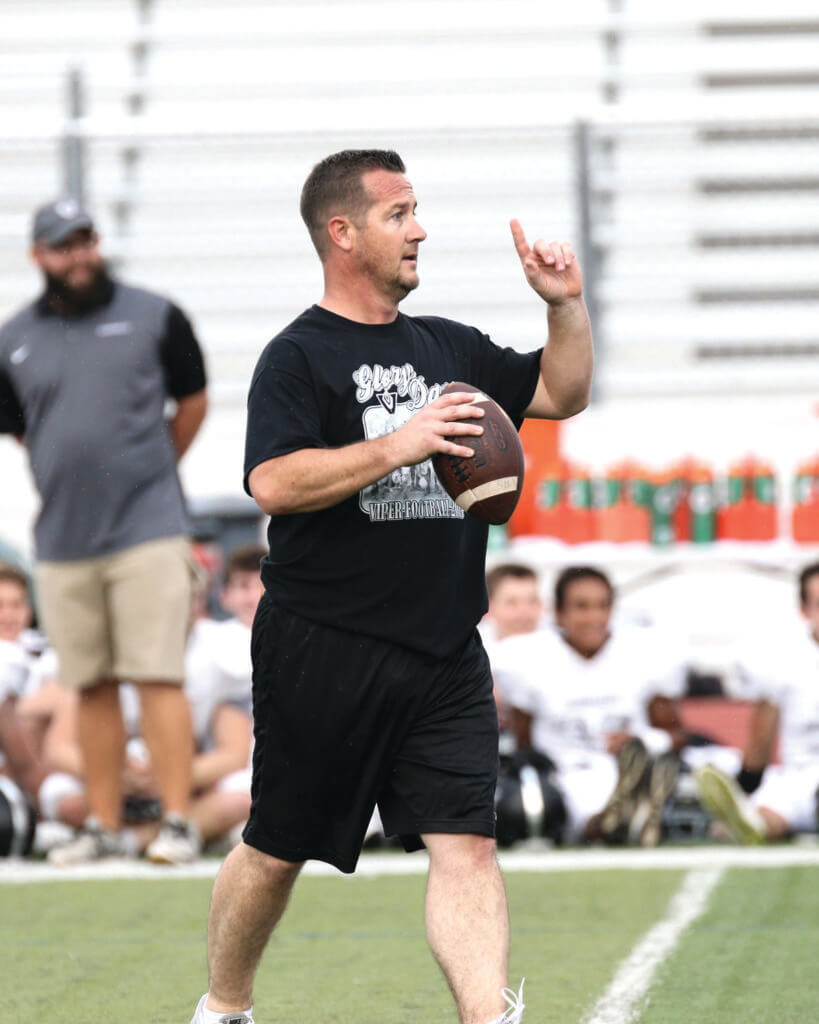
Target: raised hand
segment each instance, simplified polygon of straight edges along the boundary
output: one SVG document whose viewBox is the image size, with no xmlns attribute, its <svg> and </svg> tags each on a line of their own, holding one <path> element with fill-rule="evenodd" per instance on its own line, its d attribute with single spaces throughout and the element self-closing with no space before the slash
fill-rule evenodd
<svg viewBox="0 0 819 1024">
<path fill-rule="evenodd" d="M 569 299 L 579 297 L 582 293 L 582 275 L 570 243 L 553 241 L 549 243 L 540 238 L 530 247 L 519 221 L 512 219 L 510 223 L 513 239 L 527 280 L 535 292 L 548 303 L 558 304 Z"/>
</svg>

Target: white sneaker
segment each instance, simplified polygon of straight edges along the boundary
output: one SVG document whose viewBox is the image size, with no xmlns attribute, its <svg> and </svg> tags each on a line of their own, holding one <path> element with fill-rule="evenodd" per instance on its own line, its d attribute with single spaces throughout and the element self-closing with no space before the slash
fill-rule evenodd
<svg viewBox="0 0 819 1024">
<path fill-rule="evenodd" d="M 706 765 L 694 772 L 699 798 L 706 809 L 725 824 L 736 841 L 751 845 L 764 843 L 766 837 L 764 821 L 737 783 L 712 765 Z"/>
<path fill-rule="evenodd" d="M 218 1024 L 255 1024 L 253 1017 L 244 1012 L 229 1012 L 222 1015 L 217 1018 Z M 208 993 L 205 993 L 200 1000 L 190 1024 L 205 1024 L 204 1011 Z"/>
<path fill-rule="evenodd" d="M 508 1005 L 508 1009 L 500 1016 L 489 1022 L 489 1024 L 520 1024 L 525 1006 L 522 996 L 525 978 L 521 982 L 519 990 L 517 994 L 512 990 L 508 988 L 502 989 L 502 994 Z"/>
<path fill-rule="evenodd" d="M 146 858 L 154 863 L 175 865 L 191 863 L 198 857 L 201 847 L 201 841 L 197 828 L 187 819 L 177 814 L 169 814 L 163 820 L 159 834 L 147 848 L 145 852 Z"/>
<path fill-rule="evenodd" d="M 113 857 L 121 857 L 130 855 L 122 833 L 104 829 L 96 817 L 90 816 L 81 829 L 76 830 L 71 838 L 49 850 L 47 857 L 48 862 L 55 866 L 73 866 Z"/>
</svg>

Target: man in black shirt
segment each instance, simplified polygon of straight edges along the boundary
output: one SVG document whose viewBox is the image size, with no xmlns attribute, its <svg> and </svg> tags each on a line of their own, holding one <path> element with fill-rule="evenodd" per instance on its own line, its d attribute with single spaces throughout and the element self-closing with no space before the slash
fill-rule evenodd
<svg viewBox="0 0 819 1024">
<path fill-rule="evenodd" d="M 416 200 L 398 154 L 383 151 L 347 151 L 328 157 L 313 169 L 302 192 L 302 214 L 324 267 L 324 297 L 275 337 L 260 357 L 249 395 L 244 485 L 270 518 L 268 555 L 262 566 L 265 589 L 253 632 L 255 744 L 251 815 L 241 845 L 228 857 L 215 884 L 210 924 L 210 992 L 201 998 L 193 1023 L 252 1022 L 252 980 L 261 954 L 305 859 L 318 858 L 352 872 L 375 803 L 388 833 L 399 835 L 408 850 L 426 846 L 430 861 L 425 920 L 429 942 L 455 997 L 462 1024 L 512 1023 L 522 1020 L 522 994 L 507 990 L 508 921 L 504 888 L 495 856 L 493 799 L 498 752 L 497 722 L 488 663 L 475 628 L 486 607 L 484 572 L 487 527 L 452 503 L 431 471 L 429 460 L 436 451 L 470 457 L 459 438 L 480 432 L 480 410 L 465 394 L 440 395 L 447 382 L 463 379 L 494 397 L 518 425 L 525 416 L 560 418 L 579 412 L 587 404 L 592 364 L 591 336 L 577 263 L 568 244 L 537 242 L 530 247 L 518 222 L 511 226 L 526 278 L 549 307 L 549 342 L 542 351 L 526 354 L 499 348 L 477 330 L 437 317 L 404 317 L 397 305 L 418 283 L 418 250 L 426 235 L 415 216 Z"/>
<path fill-rule="evenodd" d="M 185 816 L 190 796 L 192 737 L 189 709 L 181 688 L 192 581 L 187 519 L 176 464 L 195 437 L 206 412 L 205 373 L 201 350 L 186 315 L 165 298 L 109 277 L 91 218 L 73 198 L 66 198 L 41 206 L 33 219 L 32 258 L 44 276 L 45 292 L 0 327 L 0 433 L 14 434 L 25 444 L 42 504 L 35 528 L 39 609 L 47 633 L 59 656 L 61 684 L 82 690 L 77 726 L 91 816 L 75 839 L 49 853 L 54 863 L 71 864 L 123 853 L 121 779 L 125 742 L 117 681 L 129 680 L 140 687 L 142 726 L 166 814 L 161 833 L 147 853 L 159 862 L 192 860 L 199 843 Z M 177 406 L 169 422 L 164 415 L 168 398 Z"/>
</svg>

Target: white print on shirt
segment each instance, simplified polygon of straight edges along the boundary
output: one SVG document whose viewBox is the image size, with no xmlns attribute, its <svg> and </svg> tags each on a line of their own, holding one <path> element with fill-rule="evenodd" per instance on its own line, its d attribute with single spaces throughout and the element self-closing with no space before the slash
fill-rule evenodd
<svg viewBox="0 0 819 1024">
<path fill-rule="evenodd" d="M 400 366 L 362 365 L 351 374 L 356 387 L 356 401 L 367 406 L 362 413 L 363 432 L 366 440 L 384 436 L 400 428 L 419 410 L 439 397 L 444 384 L 427 385 L 423 376 L 418 375 L 410 363 Z M 422 519 L 452 518 L 463 519 L 464 513 L 444 491 L 433 469 L 431 459 L 415 465 L 400 467 L 359 492 L 359 505 L 373 523 Z"/>
</svg>

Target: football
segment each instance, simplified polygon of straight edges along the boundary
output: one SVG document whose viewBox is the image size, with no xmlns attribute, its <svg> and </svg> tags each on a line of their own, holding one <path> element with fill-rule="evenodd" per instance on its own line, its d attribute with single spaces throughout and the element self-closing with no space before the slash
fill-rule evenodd
<svg viewBox="0 0 819 1024">
<path fill-rule="evenodd" d="M 468 392 L 474 395 L 473 402 L 480 403 L 484 410 L 484 417 L 472 421 L 483 426 L 483 434 L 452 437 L 447 439 L 474 450 L 473 457 L 459 457 L 438 452 L 432 459 L 435 471 L 443 487 L 456 503 L 466 512 L 482 521 L 492 524 L 503 524 L 509 520 L 520 497 L 524 474 L 524 458 L 522 446 L 515 426 L 504 410 L 486 394 L 473 386 L 462 382 L 451 382 L 441 393 Z"/>
</svg>

